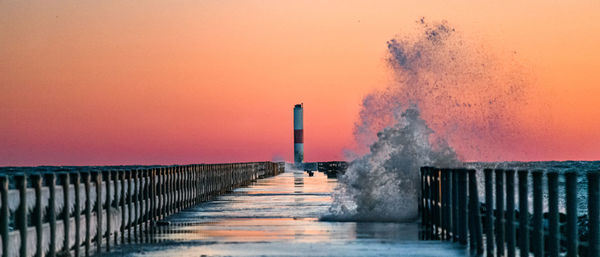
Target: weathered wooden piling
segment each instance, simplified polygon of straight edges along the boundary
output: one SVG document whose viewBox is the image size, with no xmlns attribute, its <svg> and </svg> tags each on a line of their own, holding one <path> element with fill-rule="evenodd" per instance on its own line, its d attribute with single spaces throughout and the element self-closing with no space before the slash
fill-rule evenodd
<svg viewBox="0 0 600 257">
<path fill-rule="evenodd" d="M 587 173 L 588 183 L 588 215 L 589 219 L 588 238 L 588 256 L 600 256 L 600 171 L 593 171 Z"/>
<path fill-rule="evenodd" d="M 469 214 L 471 226 L 470 238 L 472 238 L 471 243 L 471 249 L 476 250 L 477 255 L 482 255 L 484 250 L 483 248 L 482 229 L 480 211 L 479 196 L 478 192 L 476 174 L 476 170 L 472 169 L 468 169 L 469 181 Z"/>
<path fill-rule="evenodd" d="M 543 186 L 542 181 L 543 171 L 536 170 L 532 172 L 533 178 L 533 229 L 531 244 L 535 257 L 544 257 L 544 240 L 543 217 Z"/>
<path fill-rule="evenodd" d="M 27 256 L 27 252 L 28 248 L 27 243 L 27 197 L 26 193 L 27 185 L 27 175 L 23 174 L 14 175 L 16 188 L 19 192 L 19 205 L 16 214 L 15 220 L 16 226 L 19 231 L 20 235 L 20 240 L 21 244 L 19 249 L 19 256 Z M 8 203 L 6 201 L 3 205 Z"/>
<path fill-rule="evenodd" d="M 80 183 L 80 172 L 71 172 L 70 176 L 69 176 L 72 181 L 74 188 L 74 219 L 75 223 L 74 254 L 75 257 L 80 257 L 81 234 L 80 236 L 81 226 L 80 222 L 81 210 L 81 206 Z M 41 249 L 41 246 L 37 249 Z"/>
<path fill-rule="evenodd" d="M 40 174 L 32 174 L 30 177 L 32 185 L 34 189 L 35 193 L 35 204 L 33 216 L 32 221 L 35 227 L 36 233 L 36 248 L 34 257 L 41 257 L 45 254 L 42 252 L 43 228 L 42 192 L 42 178 Z"/>
<path fill-rule="evenodd" d="M 529 174 L 528 170 L 518 170 L 519 184 L 519 248 L 521 257 L 529 257 L 529 221 L 528 198 L 528 178 Z"/>
<path fill-rule="evenodd" d="M 91 200 L 92 202 L 91 195 L 91 177 L 89 172 L 81 172 L 81 177 L 84 185 L 85 195 L 85 228 L 84 251 L 84 255 L 88 257 L 90 256 L 91 238 L 91 232 L 90 234 L 91 226 L 91 219 L 92 207 Z"/>
<path fill-rule="evenodd" d="M 496 220 L 495 226 L 496 234 L 496 252 L 497 256 L 504 256 L 505 253 L 504 244 L 505 235 L 504 230 L 504 169 L 495 169 L 495 178 L 496 186 L 495 190 L 496 202 L 496 212 L 495 216 Z"/>
<path fill-rule="evenodd" d="M 560 250 L 560 242 L 558 208 L 558 173 L 553 171 L 547 173 L 548 199 L 549 214 L 548 215 L 548 237 L 547 241 L 548 255 L 551 257 L 558 257 Z"/>
<path fill-rule="evenodd" d="M 489 257 L 494 257 L 494 233 L 493 222 L 494 218 L 493 201 L 493 178 L 492 169 L 484 169 L 485 196 L 486 214 L 486 224 L 485 228 L 486 232 L 486 255 Z"/>
<path fill-rule="evenodd" d="M 457 243 L 458 239 L 458 221 L 459 217 L 458 200 L 458 174 L 456 169 L 451 170 L 452 176 L 452 229 L 452 241 Z"/>
<path fill-rule="evenodd" d="M 578 217 L 577 204 L 577 173 L 573 171 L 565 172 L 566 184 L 566 216 L 567 222 L 566 226 L 567 238 L 572 239 L 574 238 L 577 239 L 579 238 L 577 221 Z M 574 257 L 578 256 L 578 244 L 579 240 L 567 240 L 567 257 Z"/>
<path fill-rule="evenodd" d="M 44 176 L 49 192 L 48 215 L 50 231 L 50 240 L 49 245 L 48 256 L 53 257 L 56 255 L 56 210 L 55 212 L 56 206 L 56 201 L 55 203 L 56 195 L 55 188 L 56 182 L 55 173 L 48 173 Z M 4 200 L 3 203 L 7 203 Z"/>
<path fill-rule="evenodd" d="M 459 228 L 459 243 L 463 245 L 467 245 L 467 233 L 468 221 L 467 198 L 467 175 L 465 170 L 461 169 L 458 173 L 459 203 L 459 220 L 458 224 Z"/>
<path fill-rule="evenodd" d="M 2 239 L 2 256 L 5 257 L 11 256 L 9 250 L 10 250 L 9 243 L 10 243 L 9 236 L 9 210 L 8 201 L 9 183 L 7 175 L 0 175 L 0 195 L 2 203 L 0 210 L 0 232 Z"/>
<path fill-rule="evenodd" d="M 506 243 L 506 252 L 508 257 L 515 257 L 515 228 L 514 224 L 515 220 L 515 196 L 514 192 L 515 184 L 514 185 L 515 170 L 509 169 L 505 170 L 506 182 L 506 208 L 505 221 L 506 229 L 505 227 Z"/>
</svg>

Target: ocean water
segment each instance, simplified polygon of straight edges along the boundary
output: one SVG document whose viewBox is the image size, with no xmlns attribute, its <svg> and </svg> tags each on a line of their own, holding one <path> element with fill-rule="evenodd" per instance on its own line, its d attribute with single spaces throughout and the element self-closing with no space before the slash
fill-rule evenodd
<svg viewBox="0 0 600 257">
<path fill-rule="evenodd" d="M 517 170 L 525 169 L 531 171 L 536 170 L 551 171 L 555 171 L 559 173 L 558 183 L 559 189 L 559 211 L 565 213 L 566 203 L 565 178 L 563 174 L 568 171 L 574 171 L 578 174 L 577 185 L 578 212 L 580 216 L 587 215 L 587 179 L 586 174 L 590 172 L 600 172 L 600 161 L 542 161 L 538 162 L 481 162 L 465 163 L 464 167 L 472 168 L 477 170 L 478 188 L 480 196 L 480 200 L 484 202 L 484 180 L 483 169 L 488 168 L 512 169 Z M 543 176 L 543 183 L 544 211 L 548 212 L 548 199 L 547 176 Z M 531 172 L 528 179 L 529 211 L 532 212 L 533 197 L 532 192 L 532 179 Z M 518 178 L 515 171 L 515 205 L 518 206 Z"/>
</svg>

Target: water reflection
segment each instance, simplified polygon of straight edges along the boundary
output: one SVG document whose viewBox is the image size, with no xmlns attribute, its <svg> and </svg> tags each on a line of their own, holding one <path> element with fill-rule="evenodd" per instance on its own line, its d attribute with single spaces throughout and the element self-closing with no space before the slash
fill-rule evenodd
<svg viewBox="0 0 600 257">
<path fill-rule="evenodd" d="M 168 225 L 156 228 L 158 232 L 153 238 L 160 243 L 135 246 L 120 246 L 112 255 L 177 256 L 221 255 L 242 256 L 280 255 L 305 256 L 339 256 L 398 255 L 399 251 L 420 251 L 422 242 L 416 242 L 418 233 L 416 224 L 335 222 L 318 221 L 319 217 L 326 212 L 331 202 L 331 193 L 336 185 L 336 180 L 318 172 L 310 178 L 306 173 L 288 172 L 273 178 L 260 180 L 249 187 L 237 189 L 231 194 L 221 196 L 214 200 L 183 211 L 167 218 Z M 437 247 L 427 252 L 433 256 L 448 255 L 447 249 Z"/>
</svg>

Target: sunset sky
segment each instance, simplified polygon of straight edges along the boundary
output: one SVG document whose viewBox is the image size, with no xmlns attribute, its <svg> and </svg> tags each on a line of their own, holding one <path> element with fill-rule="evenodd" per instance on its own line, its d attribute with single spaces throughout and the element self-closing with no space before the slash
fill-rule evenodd
<svg viewBox="0 0 600 257">
<path fill-rule="evenodd" d="M 0 165 L 172 164 L 293 159 L 292 111 L 294 104 L 304 102 L 305 158 L 308 162 L 344 159 L 344 149 L 356 149 L 353 132 L 363 97 L 374 90 L 385 88 L 394 79 L 386 61 L 386 40 L 414 31 L 415 21 L 422 17 L 432 21 L 446 20 L 466 38 L 496 54 L 512 53 L 532 85 L 531 103 L 523 107 L 521 119 L 532 118 L 520 128 L 536 145 L 526 145 L 518 160 L 600 160 L 600 1 L 516 1 L 492 3 L 477 1 L 101 1 L 59 1 L 0 1 Z M 468 160 L 480 160 L 479 156 L 464 156 Z"/>
</svg>

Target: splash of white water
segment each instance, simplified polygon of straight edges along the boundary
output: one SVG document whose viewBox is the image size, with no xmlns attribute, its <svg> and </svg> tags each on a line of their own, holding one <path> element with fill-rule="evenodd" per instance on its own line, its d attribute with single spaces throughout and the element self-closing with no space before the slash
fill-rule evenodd
<svg viewBox="0 0 600 257">
<path fill-rule="evenodd" d="M 322 218 L 328 220 L 379 221 L 407 221 L 416 217 L 417 213 L 419 181 L 418 170 L 422 165 L 454 166 L 458 164 L 458 160 L 454 151 L 442 141 L 437 141 L 435 147 L 430 141 L 430 135 L 432 131 L 420 117 L 417 109 L 407 109 L 401 116 L 398 123 L 385 129 L 377 134 L 377 140 L 370 148 L 370 153 L 352 162 L 345 174 L 340 178 L 338 186 L 333 195 L 333 203 L 327 215 Z"/>
<path fill-rule="evenodd" d="M 432 24 L 419 19 L 419 32 L 415 38 L 393 39 L 387 42 L 389 53 L 388 61 L 397 80 L 384 90 L 372 93 L 364 98 L 359 120 L 355 128 L 355 137 L 359 145 L 370 145 L 368 153 L 352 161 L 345 175 L 339 180 L 329 212 L 323 219 L 339 220 L 388 221 L 406 221 L 416 218 L 418 206 L 419 168 L 426 165 L 449 167 L 460 165 L 458 154 L 478 159 L 503 158 L 514 142 L 505 139 L 516 139 L 520 137 L 514 129 L 517 125 L 513 118 L 519 107 L 512 103 L 523 100 L 524 84 L 517 65 L 507 65 L 501 60 L 464 40 L 455 30 L 445 22 Z"/>
</svg>

